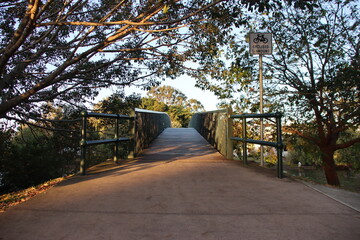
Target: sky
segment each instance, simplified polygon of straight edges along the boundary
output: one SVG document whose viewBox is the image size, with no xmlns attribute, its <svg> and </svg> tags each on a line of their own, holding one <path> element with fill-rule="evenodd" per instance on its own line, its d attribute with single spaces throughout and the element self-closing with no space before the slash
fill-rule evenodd
<svg viewBox="0 0 360 240">
<path fill-rule="evenodd" d="M 168 79 L 162 82 L 161 86 L 168 85 L 179 90 L 183 93 L 190 99 L 196 99 L 202 103 L 206 111 L 218 110 L 216 106 L 219 102 L 217 98 L 212 92 L 195 87 L 195 80 L 185 75 L 175 79 Z M 125 95 L 130 95 L 133 93 L 137 93 L 141 94 L 141 96 L 145 97 L 147 92 L 142 90 L 138 87 L 133 86 L 131 87 L 125 87 Z M 112 94 L 111 90 L 107 89 L 102 91 L 101 92 L 96 102 L 101 100 Z"/>
</svg>

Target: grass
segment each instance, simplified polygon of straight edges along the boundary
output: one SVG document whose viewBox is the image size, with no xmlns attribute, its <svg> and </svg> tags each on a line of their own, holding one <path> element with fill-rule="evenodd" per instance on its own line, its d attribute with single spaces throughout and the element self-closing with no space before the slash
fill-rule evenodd
<svg viewBox="0 0 360 240">
<path fill-rule="evenodd" d="M 31 198 L 41 193 L 46 191 L 65 179 L 65 177 L 61 177 L 59 178 L 53 179 L 42 184 L 22 190 L 15 192 L 4 194 L 0 196 L 0 212 L 5 212 L 6 210 L 7 209 L 11 207 L 19 204 L 26 201 Z"/>
<path fill-rule="evenodd" d="M 304 167 L 298 168 L 297 165 L 291 165 L 288 163 L 284 162 L 284 171 L 285 175 L 295 178 L 320 184 L 327 185 L 326 177 L 322 168 L 308 167 Z M 349 172 L 342 170 L 337 171 L 341 186 L 339 188 L 346 190 L 360 193 L 360 173 Z M 253 162 L 257 164 L 261 164 L 259 158 L 257 157 L 248 156 L 248 163 Z M 271 165 L 267 164 L 267 167 L 271 169 L 276 169 L 276 165 Z"/>
<path fill-rule="evenodd" d="M 324 172 L 324 170 L 320 168 L 316 169 L 317 168 L 309 168 L 303 167 L 299 169 L 300 168 L 294 167 L 287 167 L 285 166 L 284 168 L 287 174 L 294 177 L 299 178 L 303 180 L 307 180 L 321 184 L 322 184 L 326 185 L 327 183 L 326 178 Z M 337 171 L 341 186 L 341 188 L 349 191 L 358 192 L 360 193 L 360 174 L 348 173 L 350 172 L 344 171 Z"/>
</svg>

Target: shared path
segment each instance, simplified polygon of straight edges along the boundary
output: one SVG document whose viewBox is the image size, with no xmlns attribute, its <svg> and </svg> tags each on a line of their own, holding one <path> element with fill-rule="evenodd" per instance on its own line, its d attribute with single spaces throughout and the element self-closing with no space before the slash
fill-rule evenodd
<svg viewBox="0 0 360 240">
<path fill-rule="evenodd" d="M 244 166 L 238 162 L 226 160 L 216 151 L 193 129 L 166 129 L 138 159 L 118 165 L 104 164 L 92 169 L 87 176 L 75 176 L 59 184 L 45 193 L 39 195 L 0 214 L 0 240 L 49 239 L 53 240 L 68 239 L 110 239 L 131 240 L 152 239 L 156 240 L 171 239 L 193 240 L 200 239 L 208 240 L 295 239 L 339 239 L 356 240 L 360 239 L 360 213 L 322 194 L 303 184 L 288 178 L 278 179 L 275 175 Z"/>
</svg>

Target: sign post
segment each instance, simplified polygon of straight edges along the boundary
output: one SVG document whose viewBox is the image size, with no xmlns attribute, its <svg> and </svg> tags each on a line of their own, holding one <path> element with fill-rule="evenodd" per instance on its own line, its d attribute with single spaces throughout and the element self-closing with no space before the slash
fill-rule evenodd
<svg viewBox="0 0 360 240">
<path fill-rule="evenodd" d="M 259 74 L 260 96 L 260 114 L 263 114 L 263 69 L 262 56 L 265 55 L 271 55 L 272 53 L 272 34 L 270 33 L 250 33 L 250 42 L 249 40 L 250 46 L 250 54 L 255 55 L 259 55 Z M 261 145 L 260 148 L 260 164 L 261 166 L 265 166 L 263 145 Z M 261 118 L 260 121 L 260 140 L 263 141 L 264 139 L 264 135 L 263 118 Z"/>
</svg>

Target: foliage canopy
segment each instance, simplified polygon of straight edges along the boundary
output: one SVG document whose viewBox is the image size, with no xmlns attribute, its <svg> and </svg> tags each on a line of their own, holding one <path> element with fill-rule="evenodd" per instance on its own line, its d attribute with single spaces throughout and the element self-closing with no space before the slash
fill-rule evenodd
<svg viewBox="0 0 360 240">
<path fill-rule="evenodd" d="M 121 90 L 124 86 L 136 83 L 146 88 L 156 85 L 157 81 L 166 76 L 174 77 L 186 71 L 185 62 L 192 61 L 203 64 L 212 60 L 220 51 L 220 46 L 229 41 L 231 27 L 243 24 L 246 20 L 241 13 L 243 10 L 270 9 L 269 1 L 231 0 L 162 0 L 158 1 L 150 0 L 47 0 L 5 0 L 0 3 L 0 117 L 24 122 L 33 117 L 41 116 L 42 104 L 51 101 L 58 105 L 66 103 L 77 105 L 96 96 L 100 89 L 115 85 Z M 288 1 L 300 6 L 308 5 L 306 0 Z"/>
<path fill-rule="evenodd" d="M 346 140 L 339 141 L 340 135 L 349 130 L 358 130 L 360 123 L 360 39 L 359 35 L 360 29 L 359 6 L 357 1 L 329 1 L 321 0 L 316 2 L 315 9 L 303 9 L 290 6 L 285 3 L 279 5 L 281 11 L 272 11 L 260 16 L 253 16 L 258 20 L 247 26 L 255 32 L 260 29 L 272 32 L 274 41 L 274 53 L 264 61 L 266 71 L 265 78 L 265 105 L 268 112 L 280 108 L 286 113 L 288 121 L 293 124 L 287 130 L 303 137 L 316 146 L 320 152 L 328 183 L 334 185 L 340 185 L 335 171 L 334 152 L 360 142 L 360 138 L 356 135 Z M 258 107 L 257 74 L 256 59 L 248 54 L 247 45 L 243 39 L 243 44 L 232 42 L 227 49 L 227 56 L 232 63 L 228 65 L 219 59 L 212 72 L 211 77 L 219 81 L 215 82 L 208 81 L 207 76 L 200 76 L 199 85 L 214 91 L 221 97 L 228 98 L 241 95 L 240 103 L 244 103 L 239 109 L 257 111 Z M 254 104 L 250 109 L 249 104 Z"/>
</svg>

